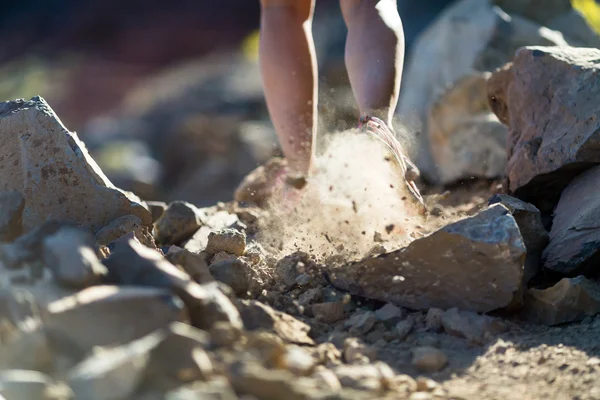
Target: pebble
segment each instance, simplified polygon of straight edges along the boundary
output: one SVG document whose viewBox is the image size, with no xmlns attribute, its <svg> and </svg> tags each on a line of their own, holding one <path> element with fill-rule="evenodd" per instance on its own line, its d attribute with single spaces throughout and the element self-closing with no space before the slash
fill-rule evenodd
<svg viewBox="0 0 600 400">
<path fill-rule="evenodd" d="M 444 368 L 448 362 L 446 355 L 442 351 L 432 347 L 418 347 L 412 350 L 412 363 L 420 372 L 437 372 Z"/>
</svg>

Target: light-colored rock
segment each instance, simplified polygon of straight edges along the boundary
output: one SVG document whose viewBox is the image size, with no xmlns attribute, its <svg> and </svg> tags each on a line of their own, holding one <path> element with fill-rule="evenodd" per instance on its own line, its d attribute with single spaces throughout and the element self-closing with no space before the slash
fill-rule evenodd
<svg viewBox="0 0 600 400">
<path fill-rule="evenodd" d="M 506 330 L 508 326 L 500 320 L 486 315 L 481 315 L 471 312 L 459 310 L 456 307 L 443 312 L 441 322 L 446 332 L 452 335 L 465 338 L 475 343 L 483 343 L 488 339 Z"/>
<path fill-rule="evenodd" d="M 427 178 L 435 178 L 437 172 L 429 150 L 430 131 L 427 122 L 427 114 L 431 106 L 440 95 L 459 80 L 474 73 L 492 71 L 510 60 L 518 48 L 527 45 L 568 45 L 560 33 L 550 30 L 522 17 L 507 14 L 499 8 L 494 7 L 491 0 L 460 0 L 447 7 L 418 37 L 412 47 L 405 70 L 399 102 L 399 111 L 410 126 L 416 124 L 422 125 L 415 161 L 423 176 Z"/>
<path fill-rule="evenodd" d="M 52 272 L 57 282 L 65 287 L 74 288 L 84 288 L 100 282 L 107 274 L 107 269 L 99 260 L 94 249 L 95 245 L 94 238 L 89 231 L 70 227 L 63 227 L 53 234 L 46 237 L 43 241 L 43 257 L 44 263 Z"/>
<path fill-rule="evenodd" d="M 76 134 L 68 131 L 47 103 L 40 97 L 34 97 L 27 101 L 22 99 L 0 103 L 0 132 L 3 136 L 3 143 L 0 153 L 0 163 L 2 167 L 0 175 L 0 193 L 19 191 L 25 199 L 25 207 L 23 211 L 23 227 L 26 232 L 45 221 L 53 219 L 85 226 L 97 230 L 120 216 L 130 214 L 138 216 L 147 227 L 151 224 L 151 215 L 138 198 L 132 194 L 124 192 L 113 186 L 100 169 Z"/>
<path fill-rule="evenodd" d="M 47 333 L 59 350 L 67 354 L 76 356 L 89 352 L 93 347 L 118 346 L 140 338 L 175 321 L 183 321 L 187 319 L 180 301 L 163 289 L 107 286 L 94 286 L 72 295 L 49 303 L 46 309 L 42 311 L 42 320 Z M 130 321 L 137 321 L 133 325 Z"/>
<path fill-rule="evenodd" d="M 525 296 L 525 307 L 522 314 L 531 322 L 548 325 L 556 325 L 569 322 L 579 321 L 588 316 L 592 316 L 600 313 L 600 284 L 594 281 L 588 279 L 583 276 L 578 276 L 574 278 L 563 278 L 558 283 L 551 287 L 543 290 L 535 289 L 530 289 Z"/>
<path fill-rule="evenodd" d="M 222 229 L 231 228 L 240 222 L 236 214 L 232 214 L 226 211 L 216 211 L 209 209 L 201 209 L 206 215 L 205 225 L 199 228 L 193 236 L 184 243 L 184 248 L 192 252 L 197 253 L 205 251 L 208 243 L 208 238 L 211 232 L 218 231 Z"/>
<path fill-rule="evenodd" d="M 301 347 L 293 345 L 293 346 L 286 346 L 286 352 L 284 356 L 286 368 L 288 370 L 296 375 L 302 376 L 306 376 L 311 375 L 315 367 L 315 362 L 312 356 L 308 351 Z"/>
<path fill-rule="evenodd" d="M 205 254 L 202 253 L 198 254 L 176 246 L 171 246 L 165 256 L 168 261 L 179 267 L 189 275 L 196 282 L 201 283 L 205 283 L 214 281 L 209 269 Z"/>
<path fill-rule="evenodd" d="M 444 368 L 448 362 L 447 356 L 440 350 L 432 347 L 417 347 L 412 350 L 412 363 L 420 372 L 437 372 Z"/>
<path fill-rule="evenodd" d="M 553 224 L 550 233 L 550 242 L 543 252 L 542 259 L 544 268 L 569 276 L 580 273 L 586 274 L 590 273 L 595 274 L 600 271 L 598 264 L 600 253 L 600 196 L 600 166 L 596 166 L 578 176 L 572 180 L 562 193 L 559 201 L 554 212 Z M 600 133 L 597 139 L 600 140 Z"/>
<path fill-rule="evenodd" d="M 389 326 L 393 326 L 405 318 L 406 314 L 405 310 L 390 303 L 388 303 L 381 308 L 375 311 L 375 315 L 378 320 Z"/>
<path fill-rule="evenodd" d="M 10 242 L 14 240 L 23 233 L 23 225 L 22 216 L 25 205 L 25 200 L 22 194 L 16 191 L 8 191 L 0 195 L 0 242 Z"/>
<path fill-rule="evenodd" d="M 498 119 L 489 108 L 487 100 L 487 79 L 490 73 L 475 73 L 459 79 L 445 92 L 433 102 L 429 110 L 427 124 L 428 140 L 435 170 L 435 174 L 429 178 L 436 184 L 449 184 L 460 180 L 472 178 L 495 178 L 503 176 L 506 166 L 506 148 L 507 128 Z"/>
<path fill-rule="evenodd" d="M 308 335 L 310 328 L 308 325 L 289 315 L 278 311 L 264 304 L 254 300 L 241 300 L 238 305 L 246 329 L 250 331 L 259 330 L 266 330 L 274 333 L 287 342 L 297 344 L 314 344 L 314 341 Z"/>
<path fill-rule="evenodd" d="M 339 267 L 330 268 L 327 272 L 330 282 L 339 288 L 355 294 L 413 309 L 427 309 L 434 307 L 445 309 L 453 307 L 479 312 L 486 312 L 507 306 L 521 287 L 526 250 L 516 222 L 507 208 L 501 205 L 494 205 L 474 216 L 451 224 L 428 236 L 414 241 L 408 247 L 373 258 L 366 259 Z"/>
<path fill-rule="evenodd" d="M 176 201 L 169 204 L 167 208 L 158 220 L 155 222 L 154 227 L 156 240 L 161 244 L 169 245 L 172 244 L 178 244 L 190 238 L 205 222 L 205 215 L 202 210 L 189 203 L 181 201 Z"/>
<path fill-rule="evenodd" d="M 212 255 L 222 252 L 226 252 L 237 256 L 241 256 L 244 254 L 246 246 L 246 238 L 245 234 L 234 229 L 224 229 L 216 232 L 212 232 L 209 234 L 206 249 L 207 254 Z"/>
<path fill-rule="evenodd" d="M 237 400 L 238 398 L 225 377 L 216 377 L 206 382 L 195 382 L 170 391 L 165 394 L 164 397 L 160 397 L 161 400 L 196 400 L 200 399 L 213 400 Z"/>
<path fill-rule="evenodd" d="M 500 119 L 509 126 L 508 142 L 507 189 L 516 197 L 533 204 L 543 212 L 551 212 L 561 192 L 576 175 L 600 162 L 600 154 L 597 149 L 600 132 L 593 100 L 597 97 L 595 88 L 600 80 L 600 50 L 589 48 L 527 46 L 517 51 L 513 62 L 494 74 L 488 81 L 488 95 L 491 107 Z"/>
<path fill-rule="evenodd" d="M 126 215 L 116 219 L 101 229 L 96 234 L 96 242 L 101 246 L 107 246 L 114 241 L 132 232 L 138 241 L 148 247 L 152 248 L 156 248 L 156 243 L 150 232 L 149 228 L 143 225 L 141 221 L 137 216 L 131 215 Z"/>
</svg>

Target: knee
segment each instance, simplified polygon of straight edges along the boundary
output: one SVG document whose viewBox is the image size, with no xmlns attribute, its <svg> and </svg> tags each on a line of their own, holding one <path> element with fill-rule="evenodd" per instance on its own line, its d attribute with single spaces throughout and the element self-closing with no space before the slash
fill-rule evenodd
<svg viewBox="0 0 600 400">
<path fill-rule="evenodd" d="M 371 20 L 375 17 L 382 19 L 389 25 L 387 22 L 390 21 L 398 22 L 400 20 L 397 7 L 397 0 L 340 0 L 340 7 L 344 18 L 347 24 L 357 21 Z"/>
</svg>

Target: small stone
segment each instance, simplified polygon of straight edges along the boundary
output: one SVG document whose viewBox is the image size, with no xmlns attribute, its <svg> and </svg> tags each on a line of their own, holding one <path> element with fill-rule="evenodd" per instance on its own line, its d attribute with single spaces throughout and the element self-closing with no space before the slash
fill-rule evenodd
<svg viewBox="0 0 600 400">
<path fill-rule="evenodd" d="M 176 246 L 171 246 L 165 257 L 170 262 L 183 270 L 197 283 L 206 283 L 214 281 L 214 279 L 211 274 L 204 254 L 197 254 Z"/>
<path fill-rule="evenodd" d="M 340 301 L 332 302 L 318 303 L 312 304 L 311 309 L 313 314 L 318 321 L 325 323 L 334 323 L 344 318 L 344 303 Z"/>
<path fill-rule="evenodd" d="M 432 308 L 428 310 L 425 320 L 425 325 L 427 330 L 436 332 L 440 332 L 443 328 L 442 322 L 442 318 L 444 311 L 440 309 L 436 308 Z"/>
<path fill-rule="evenodd" d="M 156 248 L 156 244 L 148 228 L 142 224 L 142 221 L 136 215 L 126 215 L 116 219 L 101 229 L 96 234 L 96 241 L 99 246 L 106 246 L 118 239 L 132 232 L 133 232 L 135 237 L 144 245 L 151 248 Z"/>
<path fill-rule="evenodd" d="M 526 293 L 523 314 L 529 322 L 549 325 L 556 325 L 569 322 L 579 321 L 583 320 L 586 316 L 592 316 L 600 313 L 600 283 L 588 279 L 583 276 L 578 276 L 574 278 L 563 278 L 558 283 L 551 287 L 543 290 L 531 289 Z"/>
<path fill-rule="evenodd" d="M 84 288 L 99 283 L 108 273 L 106 268 L 99 260 L 94 249 L 94 238 L 89 231 L 70 227 L 63 227 L 53 234 L 43 239 L 43 258 L 45 265 L 51 269 L 56 280 L 60 284 L 69 288 Z"/>
<path fill-rule="evenodd" d="M 251 269 L 250 265 L 243 260 L 234 256 L 234 258 L 211 263 L 209 270 L 213 278 L 231 287 L 235 294 L 239 296 L 246 296 L 250 289 L 250 276 Z"/>
<path fill-rule="evenodd" d="M 388 303 L 381 308 L 375 311 L 375 315 L 379 321 L 383 322 L 387 326 L 392 326 L 396 324 L 405 318 L 405 314 L 404 310 L 390 303 Z"/>
<path fill-rule="evenodd" d="M 434 398 L 432 394 L 425 392 L 414 392 L 416 393 L 412 393 L 408 398 L 408 400 L 433 400 Z"/>
<path fill-rule="evenodd" d="M 336 366 L 333 370 L 343 387 L 369 391 L 378 391 L 382 389 L 383 385 L 383 379 L 381 372 L 377 366 L 373 364 L 361 365 L 354 364 L 352 365 L 342 365 Z"/>
<path fill-rule="evenodd" d="M 182 302 L 164 290 L 152 288 L 144 288 L 105 286 L 93 286 L 75 294 L 49 303 L 46 310 L 42 310 L 42 319 L 49 338 L 53 345 L 65 353 L 76 357 L 87 353 L 95 347 L 116 346 L 122 345 L 166 326 L 172 322 L 186 320 Z M 137 321 L 133 325 L 130 321 Z"/>
<path fill-rule="evenodd" d="M 316 382 L 318 386 L 331 391 L 336 392 L 340 391 L 342 387 L 340 382 L 335 373 L 327 368 L 322 367 L 316 369 L 312 376 L 312 377 Z"/>
<path fill-rule="evenodd" d="M 349 328 L 349 333 L 359 335 L 364 335 L 370 331 L 378 320 L 374 312 L 370 311 L 366 311 L 364 312 L 358 312 L 353 315 L 346 321 L 345 326 Z"/>
<path fill-rule="evenodd" d="M 429 347 L 419 347 L 412 350 L 412 363 L 419 371 L 424 372 L 435 372 L 439 371 L 445 367 L 448 361 L 446 355 L 442 351 L 435 348 Z"/>
<path fill-rule="evenodd" d="M 432 379 L 424 377 L 418 377 L 416 381 L 416 391 L 421 392 L 431 392 L 437 388 L 439 387 L 438 383 Z"/>
<path fill-rule="evenodd" d="M 204 223 L 205 216 L 203 212 L 192 204 L 182 201 L 175 201 L 169 204 L 167 208 L 158 220 L 154 223 L 155 236 L 158 243 L 165 245 L 178 244 L 190 238 Z"/>
<path fill-rule="evenodd" d="M 206 250 L 209 235 L 213 232 L 228 228 L 234 228 L 239 224 L 239 220 L 236 214 L 232 214 L 226 211 L 216 211 L 212 209 L 202 209 L 202 211 L 205 215 L 205 224 L 197 230 L 191 238 L 184 243 L 184 248 L 194 253 L 198 253 Z"/>
<path fill-rule="evenodd" d="M 344 341 L 344 348 L 343 353 L 344 359 L 347 363 L 351 364 L 356 363 L 363 363 L 376 358 L 377 354 L 376 350 L 361 343 L 358 339 L 354 338 L 349 338 Z"/>
<path fill-rule="evenodd" d="M 13 269 L 17 269 L 22 268 L 27 265 L 30 266 L 38 266 L 41 271 L 43 264 L 43 241 L 46 237 L 55 233 L 61 228 L 65 226 L 75 227 L 55 221 L 47 221 L 19 237 L 18 239 L 11 243 L 0 244 L 0 261 L 6 268 Z"/>
<path fill-rule="evenodd" d="M 476 343 L 483 343 L 487 339 L 500 333 L 505 331 L 507 327 L 505 323 L 498 319 L 484 315 L 480 315 L 476 313 L 459 310 L 456 307 L 446 311 L 442 316 L 442 323 L 446 332 L 452 335 L 465 338 Z"/>
<path fill-rule="evenodd" d="M 322 296 L 321 293 L 321 288 L 312 288 L 307 290 L 300 295 L 298 299 L 298 304 L 305 307 L 310 305 L 320 300 Z"/>
<path fill-rule="evenodd" d="M 168 207 L 168 206 L 165 202 L 159 201 L 146 201 L 146 203 L 152 216 L 152 222 L 155 223 L 164 213 Z"/>
<path fill-rule="evenodd" d="M 51 377 L 37 371 L 23 370 L 6 370 L 0 372 L 0 397 L 7 400 L 15 399 L 16 400 L 32 400 L 47 399 L 47 392 L 52 383 Z"/>
<path fill-rule="evenodd" d="M 0 242 L 11 242 L 17 238 L 23 233 L 22 216 L 25 206 L 25 200 L 22 194 L 16 191 L 11 191 L 0 194 Z"/>
<path fill-rule="evenodd" d="M 228 253 L 224 251 L 221 251 L 212 256 L 211 263 L 211 265 L 225 261 L 230 261 L 238 259 L 238 256 Z"/>
<path fill-rule="evenodd" d="M 308 325 L 287 314 L 277 311 L 270 307 L 264 304 L 254 300 L 241 300 L 239 304 L 241 314 L 245 328 L 250 331 L 261 330 L 272 332 L 288 343 L 301 344 L 314 344 L 314 342 L 308 335 L 310 328 Z"/>
<path fill-rule="evenodd" d="M 309 275 L 305 274 L 301 274 L 296 277 L 295 282 L 300 287 L 308 285 L 311 281 L 311 277 Z"/>
<path fill-rule="evenodd" d="M 74 393 L 76 398 L 83 398 L 91 400 L 105 400 L 131 398 L 142 380 L 150 358 L 150 353 L 161 341 L 163 337 L 160 333 L 154 333 L 143 337 L 123 346 L 98 351 L 87 358 L 77 365 L 68 373 L 67 380 Z"/>
<path fill-rule="evenodd" d="M 286 352 L 284 356 L 286 368 L 295 375 L 303 376 L 307 376 L 311 374 L 315 366 L 315 362 L 313 358 L 310 353 L 301 347 L 297 346 L 289 346 L 286 348 Z"/>
<path fill-rule="evenodd" d="M 242 330 L 238 327 L 233 326 L 226 322 L 216 322 L 210 329 L 211 340 L 211 344 L 215 346 L 222 347 L 229 347 L 239 340 L 242 335 Z"/>
<path fill-rule="evenodd" d="M 408 318 L 404 320 L 399 322 L 394 328 L 397 339 L 403 341 L 409 334 L 412 330 L 414 326 L 414 320 L 412 317 L 408 317 Z"/>
<path fill-rule="evenodd" d="M 205 332 L 183 323 L 176 322 L 160 332 L 162 339 L 149 353 L 149 361 L 144 373 L 144 387 L 160 390 L 168 390 L 198 380 L 206 380 L 212 375 L 213 369 L 212 363 L 205 350 L 210 346 L 210 336 Z"/>
<path fill-rule="evenodd" d="M 212 255 L 216 254 L 222 251 L 238 256 L 242 256 L 244 254 L 246 246 L 246 238 L 244 234 L 234 229 L 223 229 L 217 232 L 211 232 L 208 237 L 208 242 L 206 248 L 207 254 Z"/>
<path fill-rule="evenodd" d="M 284 290 L 288 290 L 295 286 L 297 283 L 296 279 L 301 275 L 308 275 L 315 267 L 315 263 L 310 260 L 310 256 L 306 253 L 300 252 L 295 252 L 279 260 L 275 266 L 275 276 L 277 283 L 283 286 Z"/>
</svg>

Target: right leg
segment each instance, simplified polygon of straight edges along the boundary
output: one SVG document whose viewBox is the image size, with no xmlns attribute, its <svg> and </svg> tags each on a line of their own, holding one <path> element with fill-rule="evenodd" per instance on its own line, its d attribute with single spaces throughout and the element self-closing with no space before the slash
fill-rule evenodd
<svg viewBox="0 0 600 400">
<path fill-rule="evenodd" d="M 317 75 L 316 58 L 311 30 L 314 0 L 261 0 L 260 44 L 259 49 L 260 67 L 267 107 L 289 167 L 291 175 L 307 175 L 312 165 L 314 154 L 314 138 L 316 133 L 317 87 Z"/>
</svg>

